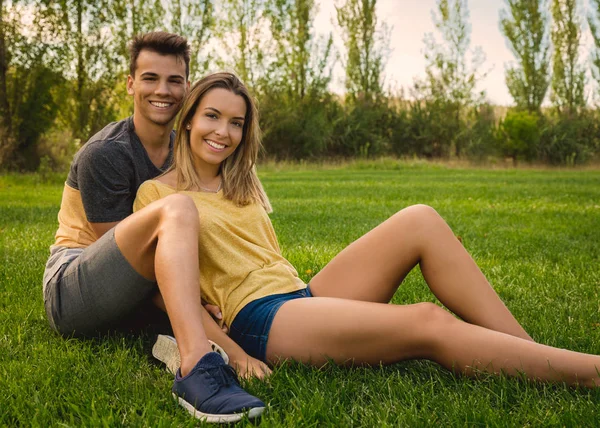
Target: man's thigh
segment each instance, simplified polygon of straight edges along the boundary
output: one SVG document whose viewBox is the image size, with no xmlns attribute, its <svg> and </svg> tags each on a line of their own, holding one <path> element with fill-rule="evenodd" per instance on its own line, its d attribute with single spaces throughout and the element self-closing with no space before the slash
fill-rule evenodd
<svg viewBox="0 0 600 428">
<path fill-rule="evenodd" d="M 90 335 L 114 326 L 158 291 L 156 283 L 145 278 L 135 271 L 123 256 L 116 243 L 113 228 L 105 234 L 97 241 L 87 248 L 75 259 L 61 268 L 48 283 L 45 290 L 46 309 L 51 325 L 63 335 Z"/>
</svg>

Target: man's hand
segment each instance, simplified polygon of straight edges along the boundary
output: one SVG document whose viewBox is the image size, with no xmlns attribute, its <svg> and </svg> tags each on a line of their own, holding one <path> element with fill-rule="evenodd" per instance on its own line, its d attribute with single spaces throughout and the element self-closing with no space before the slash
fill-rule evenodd
<svg viewBox="0 0 600 428">
<path fill-rule="evenodd" d="M 226 324 L 224 324 L 223 320 L 222 313 L 219 307 L 215 305 L 209 303 L 202 298 L 202 304 L 206 310 L 220 327 L 224 333 L 228 334 L 228 328 Z"/>
</svg>

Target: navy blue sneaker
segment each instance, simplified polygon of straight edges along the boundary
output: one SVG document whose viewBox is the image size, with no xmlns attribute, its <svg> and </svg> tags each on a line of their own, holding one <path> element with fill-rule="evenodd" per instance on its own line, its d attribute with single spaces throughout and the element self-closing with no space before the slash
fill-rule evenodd
<svg viewBox="0 0 600 428">
<path fill-rule="evenodd" d="M 201 358 L 194 368 L 183 378 L 181 372 L 177 370 L 172 390 L 174 397 L 178 399 L 179 404 L 195 417 L 205 422 L 226 423 L 236 422 L 246 416 L 250 419 L 260 416 L 264 410 L 265 405 L 262 401 L 243 390 L 239 384 L 234 369 L 225 363 L 222 357 L 217 352 L 210 352 Z"/>
</svg>

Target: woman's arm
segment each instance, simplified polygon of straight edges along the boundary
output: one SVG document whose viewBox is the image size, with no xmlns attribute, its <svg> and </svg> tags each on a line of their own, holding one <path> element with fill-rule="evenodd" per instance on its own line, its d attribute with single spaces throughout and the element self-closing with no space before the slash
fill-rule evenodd
<svg viewBox="0 0 600 428">
<path fill-rule="evenodd" d="M 260 361 L 251 357 L 236 343 L 228 336 L 223 331 L 203 306 L 202 310 L 203 320 L 203 324 L 207 337 L 212 341 L 220 345 L 230 358 L 229 364 L 235 368 L 239 376 L 246 378 L 255 377 L 262 379 L 272 372 L 267 365 Z"/>
</svg>

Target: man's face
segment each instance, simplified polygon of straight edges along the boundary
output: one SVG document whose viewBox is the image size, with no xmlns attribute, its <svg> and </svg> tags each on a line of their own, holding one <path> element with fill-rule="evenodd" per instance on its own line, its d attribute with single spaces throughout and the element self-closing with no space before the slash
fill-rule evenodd
<svg viewBox="0 0 600 428">
<path fill-rule="evenodd" d="M 162 126 L 172 126 L 175 118 L 181 107 L 183 99 L 189 87 L 189 83 L 186 78 L 186 68 L 184 60 L 174 55 L 164 55 L 148 50 L 142 50 L 137 58 L 135 76 L 128 76 L 127 87 L 128 93 L 134 97 L 134 116 L 138 124 L 154 124 Z"/>
</svg>

